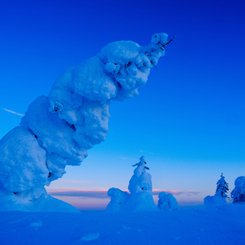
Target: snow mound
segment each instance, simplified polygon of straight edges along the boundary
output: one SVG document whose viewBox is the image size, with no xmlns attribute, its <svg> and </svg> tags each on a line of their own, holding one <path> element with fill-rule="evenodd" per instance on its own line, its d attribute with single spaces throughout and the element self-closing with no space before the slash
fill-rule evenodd
<svg viewBox="0 0 245 245">
<path fill-rule="evenodd" d="M 121 190 L 117 188 L 110 188 L 107 193 L 107 194 L 111 199 L 111 200 L 107 206 L 107 209 L 113 212 L 116 212 L 122 210 L 125 205 L 129 197 L 129 193 Z"/>
<path fill-rule="evenodd" d="M 53 197 L 49 195 L 46 192 L 36 198 L 32 197 L 32 199 L 30 198 L 29 193 L 25 194 L 7 195 L 4 193 L 0 193 L 0 200 L 4 200 L 4 202 L 2 202 L 0 207 L 0 211 L 13 211 L 11 210 L 20 211 L 42 212 L 80 212 L 78 209 L 67 203 Z"/>
<path fill-rule="evenodd" d="M 94 233 L 89 233 L 85 235 L 81 238 L 81 241 L 91 241 L 99 239 L 100 235 L 100 233 L 96 232 Z"/>
<path fill-rule="evenodd" d="M 225 205 L 227 204 L 226 199 L 223 198 L 219 196 L 213 195 L 215 196 L 206 196 L 204 199 L 204 204 L 207 206 L 218 206 Z"/>
<path fill-rule="evenodd" d="M 165 192 L 161 192 L 159 193 L 158 208 L 161 210 L 176 210 L 178 208 L 178 204 L 176 199 L 171 193 Z"/>
</svg>

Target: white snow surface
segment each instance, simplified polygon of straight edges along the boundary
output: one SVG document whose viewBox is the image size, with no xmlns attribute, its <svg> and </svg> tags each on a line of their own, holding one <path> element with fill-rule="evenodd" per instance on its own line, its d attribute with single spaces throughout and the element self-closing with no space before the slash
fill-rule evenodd
<svg viewBox="0 0 245 245">
<path fill-rule="evenodd" d="M 225 198 L 223 198 L 217 195 L 213 195 L 215 196 L 206 196 L 203 201 L 204 201 L 204 204 L 208 206 L 215 206 L 226 205 L 227 203 L 227 199 Z"/>
<path fill-rule="evenodd" d="M 151 212 L 129 213 L 111 213 L 100 211 L 83 211 L 79 213 L 57 213 L 19 212 L 1 212 L 0 229 L 0 245 L 29 245 L 33 244 L 38 245 L 48 244 L 57 245 L 65 245 L 69 244 L 73 245 L 84 244 L 113 245 L 115 244 L 120 245 L 124 244 L 131 245 L 139 244 L 146 245 L 158 244 L 175 245 L 216 245 L 218 244 L 241 245 L 245 244 L 245 238 L 244 234 L 245 226 L 245 205 L 231 204 L 218 208 L 214 208 L 210 209 L 204 206 L 182 207 L 176 210 L 163 212 L 159 211 Z"/>
<path fill-rule="evenodd" d="M 108 129 L 109 114 L 109 106 L 112 99 L 123 99 L 137 95 L 141 86 L 146 83 L 152 67 L 156 65 L 160 57 L 164 55 L 165 44 L 167 43 L 167 34 L 160 33 L 153 36 L 151 44 L 145 47 L 131 41 L 122 41 L 110 43 L 95 56 L 81 64 L 65 72 L 54 84 L 48 96 L 41 96 L 32 102 L 21 122 L 20 126 L 9 132 L 0 142 L 0 189 L 2 193 L 0 203 L 14 199 L 17 194 L 27 201 L 36 199 L 43 194 L 47 195 L 45 191 L 44 186 L 64 175 L 66 165 L 79 165 L 87 155 L 87 150 L 105 140 Z"/>
</svg>

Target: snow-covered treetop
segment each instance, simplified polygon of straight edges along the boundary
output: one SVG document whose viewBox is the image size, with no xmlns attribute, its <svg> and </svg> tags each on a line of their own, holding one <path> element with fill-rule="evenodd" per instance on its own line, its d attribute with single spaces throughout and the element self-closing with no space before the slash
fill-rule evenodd
<svg viewBox="0 0 245 245">
<path fill-rule="evenodd" d="M 149 170 L 149 167 L 146 166 L 147 162 L 145 160 L 144 156 L 141 156 L 140 159 L 141 160 L 137 163 L 132 165 L 132 166 L 137 168 L 134 170 L 134 174 L 139 176 L 140 175 L 144 172 L 146 171 L 144 170 Z"/>
</svg>

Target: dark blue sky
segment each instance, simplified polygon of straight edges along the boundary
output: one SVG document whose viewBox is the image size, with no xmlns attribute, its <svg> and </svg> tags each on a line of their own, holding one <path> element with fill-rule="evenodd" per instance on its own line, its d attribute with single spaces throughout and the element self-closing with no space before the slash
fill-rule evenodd
<svg viewBox="0 0 245 245">
<path fill-rule="evenodd" d="M 106 141 L 91 151 L 85 165 L 79 169 L 75 168 L 76 173 L 71 169 L 65 180 L 58 185 L 63 186 L 72 179 L 83 179 L 85 184 L 80 183 L 78 187 L 95 188 L 113 185 L 126 188 L 132 169 L 129 165 L 143 153 L 152 165 L 152 174 L 158 188 L 193 189 L 210 190 L 215 187 L 215 182 L 222 170 L 232 183 L 235 175 L 245 175 L 245 116 L 244 87 L 245 75 L 245 30 L 245 6 L 243 1 L 168 1 L 147 0 L 135 1 L 98 0 L 40 1 L 2 1 L 0 5 L 0 80 L 0 108 L 7 108 L 23 113 L 34 98 L 42 94 L 47 94 L 54 80 L 67 68 L 77 64 L 95 54 L 109 42 L 119 40 L 133 40 L 143 45 L 149 43 L 152 33 L 165 31 L 171 36 L 176 35 L 174 42 L 167 48 L 166 57 L 162 58 L 157 68 L 153 70 L 148 83 L 142 90 L 138 97 L 121 103 L 117 102 L 112 104 L 111 111 L 110 131 Z M 0 110 L 0 137 L 18 123 L 19 118 Z M 96 176 L 96 168 L 103 172 L 103 177 Z M 211 183 L 203 185 L 208 175 Z M 121 179 L 116 175 L 120 172 L 125 173 Z"/>
</svg>

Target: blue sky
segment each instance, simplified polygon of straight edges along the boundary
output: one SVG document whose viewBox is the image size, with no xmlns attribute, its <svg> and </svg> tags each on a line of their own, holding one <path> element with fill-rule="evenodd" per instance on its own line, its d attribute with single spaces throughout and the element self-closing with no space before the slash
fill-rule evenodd
<svg viewBox="0 0 245 245">
<path fill-rule="evenodd" d="M 110 130 L 106 141 L 92 149 L 81 167 L 68 167 L 66 177 L 53 183 L 52 188 L 64 188 L 92 190 L 103 190 L 113 186 L 126 189 L 132 170 L 131 164 L 136 162 L 141 155 L 145 155 L 151 169 L 155 189 L 164 189 L 184 191 L 199 191 L 200 196 L 215 192 L 215 184 L 221 172 L 223 172 L 232 189 L 235 177 L 245 174 L 245 104 L 244 100 L 245 88 L 244 84 L 245 78 L 245 47 L 244 17 L 245 5 L 242 1 L 176 1 L 158 1 L 154 0 L 128 1 L 99 0 L 95 1 L 86 0 L 82 1 L 27 1 L 1 1 L 0 14 L 0 80 L 0 133 L 1 137 L 9 130 L 19 123 L 20 117 L 7 112 L 2 108 L 7 108 L 24 114 L 29 103 L 37 96 L 48 93 L 53 82 L 64 70 L 94 55 L 109 42 L 119 40 L 133 40 L 143 45 L 148 44 L 152 34 L 156 32 L 166 32 L 171 36 L 176 35 L 174 42 L 167 48 L 166 55 L 159 63 L 157 68 L 153 70 L 148 83 L 142 90 L 138 97 L 122 102 L 114 102 L 111 106 Z"/>
</svg>

